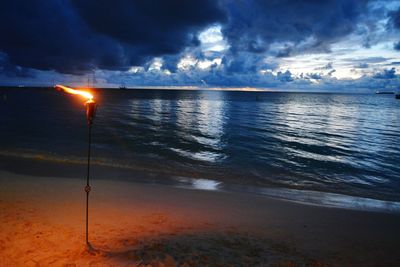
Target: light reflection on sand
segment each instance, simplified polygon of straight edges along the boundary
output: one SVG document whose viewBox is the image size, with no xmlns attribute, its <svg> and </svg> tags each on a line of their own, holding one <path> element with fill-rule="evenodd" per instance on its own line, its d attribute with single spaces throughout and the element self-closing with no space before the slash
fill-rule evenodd
<svg viewBox="0 0 400 267">
<path fill-rule="evenodd" d="M 176 177 L 176 179 L 179 184 L 176 185 L 176 187 L 203 190 L 216 191 L 220 190 L 220 185 L 223 183 L 218 181 L 207 179 L 195 179 L 184 177 Z"/>
<path fill-rule="evenodd" d="M 249 186 L 245 186 L 226 184 L 218 181 L 207 179 L 195 179 L 183 177 L 176 177 L 177 184 L 174 187 L 204 190 L 231 192 L 241 192 L 261 195 L 278 199 L 309 205 L 356 210 L 371 211 L 396 213 L 400 213 L 400 202 L 387 201 L 339 194 L 324 192 L 305 190 L 301 190 L 281 188 L 265 188 Z"/>
<path fill-rule="evenodd" d="M 388 201 L 346 195 L 324 192 L 305 190 L 301 190 L 281 188 L 262 188 L 246 186 L 246 187 L 239 186 L 221 185 L 221 190 L 253 193 L 275 198 L 299 203 L 309 205 L 337 208 L 356 210 L 373 211 L 381 212 L 400 213 L 400 202 Z"/>
</svg>

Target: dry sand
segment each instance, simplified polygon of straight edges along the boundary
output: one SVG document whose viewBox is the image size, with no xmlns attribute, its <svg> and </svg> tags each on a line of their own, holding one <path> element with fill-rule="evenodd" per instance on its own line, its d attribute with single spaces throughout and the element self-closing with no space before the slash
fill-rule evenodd
<svg viewBox="0 0 400 267">
<path fill-rule="evenodd" d="M 92 184 L 90 211 L 90 238 L 93 248 L 90 254 L 85 248 L 84 233 L 85 195 L 83 189 L 85 181 L 77 179 L 33 177 L 0 172 L 0 266 L 315 266 L 400 266 L 400 215 L 309 206 L 270 198 L 246 194 L 191 190 L 155 185 L 95 180 Z"/>
</svg>

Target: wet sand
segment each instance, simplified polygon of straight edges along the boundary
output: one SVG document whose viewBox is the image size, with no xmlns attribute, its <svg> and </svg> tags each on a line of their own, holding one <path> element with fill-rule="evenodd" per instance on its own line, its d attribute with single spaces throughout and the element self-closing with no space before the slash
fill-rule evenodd
<svg viewBox="0 0 400 267">
<path fill-rule="evenodd" d="M 90 207 L 90 240 L 94 250 L 87 252 L 85 245 L 84 225 L 85 206 L 84 179 L 37 177 L 0 172 L 0 266 L 400 266 L 400 256 L 397 251 L 400 246 L 400 214 L 370 212 L 311 206 L 247 194 L 182 189 L 166 186 L 117 181 L 93 180 Z"/>
</svg>

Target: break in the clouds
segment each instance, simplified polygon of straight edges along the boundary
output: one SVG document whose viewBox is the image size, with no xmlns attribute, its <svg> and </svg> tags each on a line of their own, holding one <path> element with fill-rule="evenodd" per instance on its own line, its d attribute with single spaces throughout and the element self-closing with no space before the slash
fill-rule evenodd
<svg viewBox="0 0 400 267">
<path fill-rule="evenodd" d="M 398 72 L 400 47 L 400 2 L 395 0 L 328 0 L 324 1 L 304 0 L 204 0 L 200 1 L 156 0 L 147 1 L 133 0 L 30 0 L 10 0 L 0 2 L 0 84 L 49 85 L 54 82 L 63 82 L 75 85 L 83 84 L 89 75 L 96 77 L 96 86 L 168 86 L 225 87 L 245 87 L 299 89 L 353 89 L 394 88 L 400 85 Z"/>
</svg>

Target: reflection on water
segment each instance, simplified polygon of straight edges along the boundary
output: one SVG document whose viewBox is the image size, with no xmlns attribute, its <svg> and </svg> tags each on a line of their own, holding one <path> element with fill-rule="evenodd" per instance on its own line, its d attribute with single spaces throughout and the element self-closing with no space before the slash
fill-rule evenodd
<svg viewBox="0 0 400 267">
<path fill-rule="evenodd" d="M 173 147 L 169 144 L 168 148 L 180 156 L 206 162 L 215 162 L 224 158 L 222 140 L 224 119 L 224 101 L 220 100 L 206 99 L 202 94 L 207 95 L 207 92 L 201 92 L 199 98 L 201 99 L 185 99 L 177 100 L 174 104 L 176 107 L 175 111 L 177 131 L 174 134 L 178 135 L 183 142 L 176 142 Z M 167 101 L 172 102 L 169 100 L 162 100 Z"/>
<path fill-rule="evenodd" d="M 100 105 L 94 127 L 93 146 L 93 157 L 108 160 L 114 165 L 121 165 L 162 174 L 200 179 L 211 179 L 233 184 L 321 191 L 379 199 L 400 201 L 400 102 L 389 95 L 371 95 L 283 93 L 204 91 L 121 90 L 119 91 L 98 91 Z M 54 153 L 75 158 L 85 154 L 86 128 L 82 107 L 64 96 L 51 91 L 19 91 L 8 92 L 7 101 L 0 105 L 0 149 L 10 151 L 14 149 Z M 214 188 L 222 185 L 199 182 L 199 187 Z"/>
<path fill-rule="evenodd" d="M 198 123 L 198 128 L 203 135 L 209 137 L 204 144 L 213 146 L 216 149 L 222 149 L 221 139 L 224 131 L 223 127 L 225 116 L 225 112 L 224 108 L 225 102 L 222 100 L 209 100 L 201 99 L 199 102 L 199 115 L 197 119 Z"/>
</svg>

